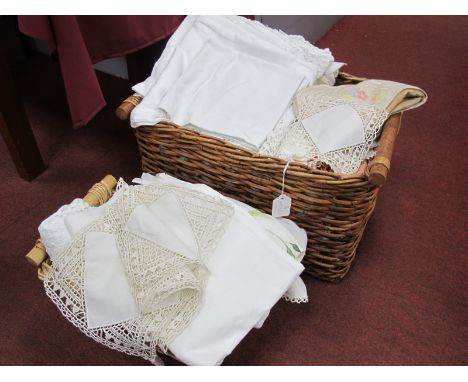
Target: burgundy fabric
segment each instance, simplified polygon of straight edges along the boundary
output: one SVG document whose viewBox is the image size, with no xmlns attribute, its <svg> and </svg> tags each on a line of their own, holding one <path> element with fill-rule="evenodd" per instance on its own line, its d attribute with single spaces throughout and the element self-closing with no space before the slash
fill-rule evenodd
<svg viewBox="0 0 468 382">
<path fill-rule="evenodd" d="M 226 365 L 457 365 L 468 363 L 468 253 L 466 189 L 467 158 L 466 99 L 468 17 L 364 17 L 344 17 L 317 45 L 329 46 L 338 60 L 349 62 L 348 71 L 355 74 L 407 82 L 421 87 L 429 93 L 429 102 L 418 109 L 405 113 L 388 181 L 380 192 L 376 209 L 363 237 L 354 266 L 344 280 L 336 285 L 305 277 L 310 299 L 307 305 L 276 304 L 262 329 L 252 331 L 225 361 Z M 44 60 L 46 65 L 36 62 L 21 72 L 22 89 L 26 89 L 27 111 L 44 157 L 50 168 L 29 184 L 18 177 L 2 140 L 0 146 L 0 250 L 2 269 L 0 279 L 0 363 L 6 365 L 148 365 L 145 361 L 109 349 L 86 337 L 63 317 L 46 296 L 33 268 L 23 258 L 36 239 L 38 223 L 59 206 L 86 192 L 88 187 L 108 173 L 122 176 L 128 181 L 140 173 L 139 156 L 135 140 L 127 123 L 115 120 L 113 109 L 129 91 L 127 83 L 99 74 L 109 105 L 90 124 L 92 128 L 74 130 L 62 128 L 69 123 L 62 111 L 66 106 L 59 74 L 50 67 L 50 61 Z M 170 365 L 177 363 L 165 358 Z"/>
<path fill-rule="evenodd" d="M 19 28 L 25 34 L 38 39 L 44 40 L 48 43 L 50 51 L 57 50 L 71 114 L 74 127 L 77 128 L 87 124 L 106 104 L 92 64 L 108 58 L 129 54 L 167 37 L 176 29 L 182 20 L 184 16 L 18 16 Z"/>
</svg>

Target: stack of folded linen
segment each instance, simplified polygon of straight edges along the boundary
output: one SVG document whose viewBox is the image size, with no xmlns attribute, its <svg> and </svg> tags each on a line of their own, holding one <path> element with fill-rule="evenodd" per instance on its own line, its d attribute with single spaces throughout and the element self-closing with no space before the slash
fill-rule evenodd
<svg viewBox="0 0 468 382">
<path fill-rule="evenodd" d="M 217 137 L 261 154 L 278 157 L 290 161 L 306 162 L 310 167 L 345 174 L 356 173 L 364 160 L 374 157 L 379 135 L 388 115 L 422 105 L 428 96 L 418 87 L 389 81 L 369 80 L 355 85 L 333 86 L 342 63 L 335 62 L 329 50 L 317 48 L 299 36 L 292 36 L 239 16 L 188 16 L 170 39 L 161 57 L 154 66 L 151 76 L 143 82 L 134 86 L 133 90 L 144 99 L 133 109 L 130 120 L 132 127 L 151 125 L 163 121 L 169 121 Z"/>
<path fill-rule="evenodd" d="M 276 125 L 290 122 L 292 98 L 297 90 L 318 82 L 333 83 L 338 69 L 329 50 L 317 48 L 299 36 L 290 36 L 280 31 L 269 28 L 260 23 L 237 16 L 188 16 L 170 39 L 161 57 L 156 63 L 149 78 L 133 87 L 134 92 L 145 98 L 131 113 L 131 126 L 135 127 L 154 124 L 164 120 L 170 120 L 178 124 L 194 128 L 233 142 L 256 151 Z"/>
<path fill-rule="evenodd" d="M 39 228 L 41 238 L 52 260 L 52 266 L 44 281 L 47 294 L 69 320 L 83 332 L 102 344 L 125 353 L 140 356 L 156 364 L 160 362 L 157 350 L 170 353 L 188 365 L 218 365 L 254 327 L 261 327 L 270 310 L 283 295 L 288 301 L 307 302 L 307 291 L 299 276 L 304 268 L 300 263 L 306 249 L 307 239 L 306 232 L 287 219 L 276 219 L 240 202 L 227 198 L 205 185 L 187 183 L 164 174 L 154 175 L 144 174 L 130 186 L 120 180 L 116 192 L 108 202 L 99 207 L 89 207 L 79 198 L 44 221 Z"/>
</svg>

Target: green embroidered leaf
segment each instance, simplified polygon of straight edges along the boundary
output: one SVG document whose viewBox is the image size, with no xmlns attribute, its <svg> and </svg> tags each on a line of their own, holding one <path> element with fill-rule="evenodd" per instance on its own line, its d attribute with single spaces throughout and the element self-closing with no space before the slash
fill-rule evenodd
<svg viewBox="0 0 468 382">
<path fill-rule="evenodd" d="M 294 243 L 290 243 L 290 244 L 295 251 L 297 252 L 301 252 L 300 248 Z"/>
<path fill-rule="evenodd" d="M 294 254 L 293 253 L 289 247 L 287 245 L 287 252 L 291 257 L 295 258 Z"/>
<path fill-rule="evenodd" d="M 271 216 L 256 209 L 252 209 L 251 211 L 250 209 L 248 213 L 252 216 L 257 217 L 261 217 L 269 219 L 273 218 Z"/>
<path fill-rule="evenodd" d="M 255 209 L 252 209 L 251 211 L 250 209 L 248 213 L 252 216 L 258 216 L 262 214 L 259 210 Z"/>
</svg>

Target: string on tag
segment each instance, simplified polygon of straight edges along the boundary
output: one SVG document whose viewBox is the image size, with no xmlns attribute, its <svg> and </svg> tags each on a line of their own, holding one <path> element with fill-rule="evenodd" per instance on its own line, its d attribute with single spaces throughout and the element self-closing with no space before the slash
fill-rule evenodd
<svg viewBox="0 0 468 382">
<path fill-rule="evenodd" d="M 289 166 L 290 162 L 291 161 L 288 161 L 285 166 L 283 170 L 282 186 L 281 195 L 284 195 L 285 181 L 286 172 Z"/>
<path fill-rule="evenodd" d="M 288 161 L 285 166 L 283 170 L 282 188 L 281 193 L 278 197 L 273 200 L 272 207 L 272 216 L 276 218 L 281 217 L 289 216 L 291 208 L 291 198 L 287 195 L 284 194 L 286 172 L 291 161 Z"/>
</svg>

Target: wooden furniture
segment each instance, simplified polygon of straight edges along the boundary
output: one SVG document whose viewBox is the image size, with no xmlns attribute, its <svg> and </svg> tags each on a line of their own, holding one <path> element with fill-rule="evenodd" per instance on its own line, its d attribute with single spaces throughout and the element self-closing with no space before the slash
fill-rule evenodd
<svg viewBox="0 0 468 382">
<path fill-rule="evenodd" d="M 36 141 L 14 82 L 11 71 L 10 62 L 7 61 L 8 53 L 12 50 L 21 50 L 19 36 L 12 35 L 15 31 L 11 18 L 1 17 L 0 20 L 0 132 L 6 144 L 19 175 L 24 179 L 30 181 L 32 180 L 45 170 L 45 166 L 38 148 Z"/>
</svg>

